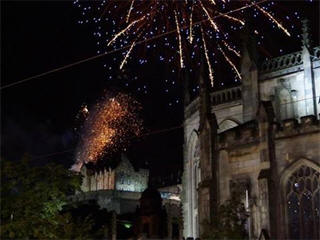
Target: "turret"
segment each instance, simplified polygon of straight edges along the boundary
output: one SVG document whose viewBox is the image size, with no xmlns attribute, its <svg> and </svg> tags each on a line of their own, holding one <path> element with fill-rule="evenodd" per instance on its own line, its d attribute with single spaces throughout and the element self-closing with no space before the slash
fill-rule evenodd
<svg viewBox="0 0 320 240">
<path fill-rule="evenodd" d="M 311 115 L 317 115 L 318 109 L 317 111 L 316 87 L 314 75 L 313 70 L 313 66 L 311 56 L 312 49 L 311 46 L 311 37 L 309 25 L 309 21 L 307 19 L 303 19 L 305 20 L 302 20 L 302 54 L 304 74 L 304 92 L 305 90 L 304 96 L 306 100 L 305 101 L 305 111 L 304 116 Z"/>
<path fill-rule="evenodd" d="M 243 114 L 243 123 L 254 119 L 258 108 L 259 98 L 258 76 L 257 59 L 256 43 L 254 38 L 250 35 L 247 29 L 242 35 L 242 52 L 241 65 L 242 87 Z"/>
</svg>

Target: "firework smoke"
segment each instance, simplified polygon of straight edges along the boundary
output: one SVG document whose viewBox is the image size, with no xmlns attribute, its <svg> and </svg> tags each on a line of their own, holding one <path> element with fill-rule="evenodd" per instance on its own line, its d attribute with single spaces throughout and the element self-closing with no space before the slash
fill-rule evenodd
<svg viewBox="0 0 320 240">
<path fill-rule="evenodd" d="M 137 117 L 137 112 L 140 108 L 140 106 L 131 96 L 120 93 L 113 97 L 105 97 L 93 107 L 93 109 L 89 111 L 86 105 L 81 110 L 83 114 L 87 116 L 84 123 L 80 141 L 76 153 L 76 162 L 72 169 L 76 171 L 80 170 L 83 163 L 92 162 L 97 162 L 100 158 L 109 153 L 113 153 L 123 149 L 127 146 L 131 138 L 139 136 L 142 128 L 142 121 Z"/>
</svg>

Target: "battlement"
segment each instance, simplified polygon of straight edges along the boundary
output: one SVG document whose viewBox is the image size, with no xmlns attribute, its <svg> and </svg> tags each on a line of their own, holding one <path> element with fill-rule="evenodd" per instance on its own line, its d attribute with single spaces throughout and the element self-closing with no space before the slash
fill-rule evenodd
<svg viewBox="0 0 320 240">
<path fill-rule="evenodd" d="M 263 73 L 277 71 L 286 68 L 288 68 L 302 64 L 303 64 L 302 53 L 302 51 L 299 51 L 284 55 L 270 59 L 268 59 L 262 63 L 260 70 Z M 320 58 L 320 46 L 316 46 L 318 47 L 313 48 L 311 52 L 312 60 L 313 61 L 319 60 Z"/>
<path fill-rule="evenodd" d="M 255 121 L 250 121 L 236 127 L 228 130 L 219 134 L 219 148 L 225 148 L 237 146 L 244 144 L 252 143 L 257 141 L 259 138 L 258 122 L 254 120 Z"/>
<path fill-rule="evenodd" d="M 302 51 L 298 51 L 296 52 L 284 55 L 270 59 L 267 60 L 262 63 L 260 70 L 263 73 L 275 71 L 291 67 L 302 64 L 303 63 L 302 58 Z"/>
<path fill-rule="evenodd" d="M 210 101 L 214 107 L 215 106 L 218 105 L 235 101 L 240 101 L 242 96 L 241 86 L 238 86 L 234 87 L 228 88 L 210 93 Z M 199 97 L 198 97 L 192 101 L 185 109 L 185 117 L 187 118 L 196 112 L 199 108 Z"/>
<path fill-rule="evenodd" d="M 268 59 L 262 63 L 259 69 L 260 73 L 259 80 L 264 80 L 272 78 L 286 74 L 289 74 L 301 71 L 303 71 L 303 60 L 302 51 L 299 51 L 273 58 L 269 59 Z M 320 66 L 320 46 L 317 46 L 310 50 L 310 55 L 311 59 L 313 62 L 313 68 Z"/>
<path fill-rule="evenodd" d="M 228 102 L 239 100 L 241 99 L 241 86 L 237 86 L 235 87 L 229 88 L 211 93 L 210 98 L 211 96 L 211 103 L 214 105 L 222 104 Z"/>
<path fill-rule="evenodd" d="M 259 122 L 255 121 L 250 121 L 234 128 L 228 130 L 219 134 L 219 148 L 226 148 L 248 144 L 259 141 L 260 138 L 259 133 Z M 274 126 L 275 137 L 280 138 L 289 137 L 303 134 L 315 132 L 320 132 L 320 121 L 315 118 L 314 114 L 309 116 L 305 116 L 300 118 L 300 122 L 296 119 L 287 119 L 280 122 L 275 122 L 273 126 Z"/>
<path fill-rule="evenodd" d="M 300 122 L 299 123 L 297 119 L 287 119 L 283 121 L 279 124 L 275 125 L 276 134 L 276 138 L 280 138 L 293 136 L 312 132 L 320 132 L 320 121 L 316 119 L 316 116 L 312 115 L 308 115 L 310 116 L 305 116 L 300 118 Z"/>
</svg>

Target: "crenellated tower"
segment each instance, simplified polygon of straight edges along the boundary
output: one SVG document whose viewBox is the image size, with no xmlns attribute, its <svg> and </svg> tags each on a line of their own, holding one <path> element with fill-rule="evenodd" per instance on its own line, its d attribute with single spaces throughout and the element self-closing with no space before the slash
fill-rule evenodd
<svg viewBox="0 0 320 240">
<path fill-rule="evenodd" d="M 246 229 L 249 239 L 287 239 L 320 238 L 317 225 L 320 221 L 318 213 L 319 200 L 320 184 L 320 153 L 319 149 L 320 129 L 319 117 L 320 107 L 320 46 L 312 47 L 308 20 L 302 20 L 302 49 L 295 52 L 265 60 L 260 65 L 257 55 L 255 39 L 247 33 L 242 36 L 242 46 L 241 69 L 242 80 L 241 85 L 217 91 L 211 91 L 203 74 L 204 61 L 201 63 L 202 71 L 198 77 L 200 85 L 199 96 L 192 100 L 186 96 L 184 128 L 185 141 L 184 146 L 183 200 L 184 236 L 196 238 L 202 235 L 202 223 L 213 219 L 218 206 L 230 198 L 232 192 L 237 190 L 246 210 Z"/>
<path fill-rule="evenodd" d="M 246 31 L 242 34 L 242 51 L 241 64 L 240 62 L 241 67 L 242 85 L 241 84 L 242 92 L 243 118 L 243 121 L 246 122 L 255 119 L 259 103 L 259 97 L 258 74 L 258 66 L 257 59 L 256 42 L 254 38 L 248 32 L 248 30 L 244 30 Z"/>
<path fill-rule="evenodd" d="M 212 105 L 210 95 L 210 88 L 208 82 L 204 79 L 202 70 L 199 81 L 200 85 L 199 104 L 200 123 L 198 133 L 199 131 L 200 155 L 200 160 L 201 178 L 197 190 L 199 199 L 198 202 L 200 230 L 200 236 L 202 232 L 202 223 L 206 221 L 210 222 L 217 209 L 219 196 L 218 175 L 217 146 L 218 140 L 217 136 L 218 130 L 218 126 L 215 114 L 212 111 Z M 202 61 L 202 69 L 204 64 Z"/>
</svg>

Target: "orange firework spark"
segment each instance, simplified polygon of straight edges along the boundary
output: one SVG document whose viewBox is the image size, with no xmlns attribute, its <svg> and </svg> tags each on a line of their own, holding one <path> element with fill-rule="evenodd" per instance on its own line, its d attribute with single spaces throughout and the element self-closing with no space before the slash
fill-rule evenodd
<svg viewBox="0 0 320 240">
<path fill-rule="evenodd" d="M 85 121 L 81 140 L 77 150 L 77 165 L 81 167 L 82 163 L 92 162 L 96 162 L 107 153 L 111 153 L 126 147 L 132 137 L 140 135 L 142 127 L 142 121 L 137 117 L 137 112 L 140 108 L 140 106 L 134 99 L 127 95 L 120 93 L 111 98 L 105 97 L 98 103 L 94 106 L 93 110 L 89 112 L 88 116 Z M 88 112 L 87 108 L 81 111 Z"/>
</svg>

